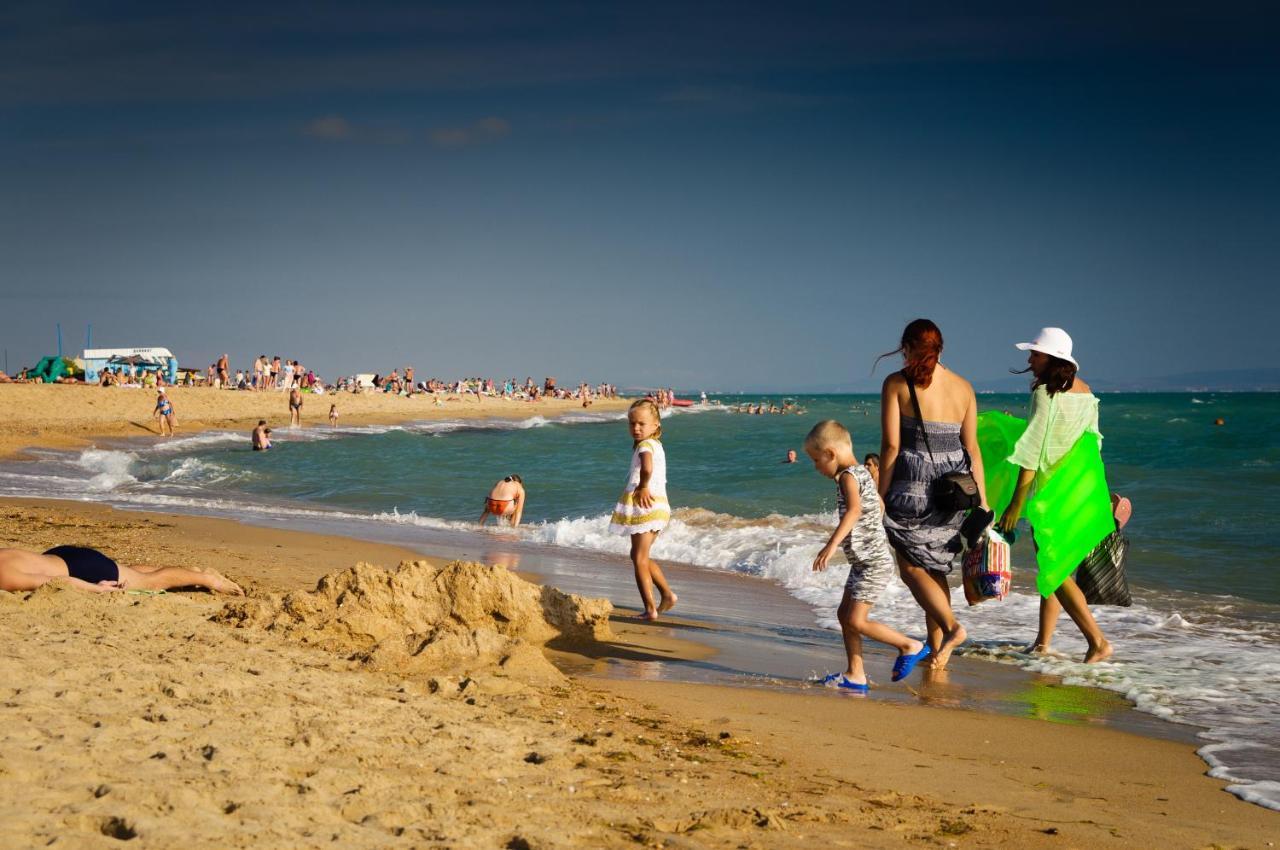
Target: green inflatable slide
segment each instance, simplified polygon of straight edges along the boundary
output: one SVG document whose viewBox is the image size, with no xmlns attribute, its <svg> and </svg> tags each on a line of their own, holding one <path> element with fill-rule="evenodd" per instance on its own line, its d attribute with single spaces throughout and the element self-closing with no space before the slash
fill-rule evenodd
<svg viewBox="0 0 1280 850">
<path fill-rule="evenodd" d="M 1037 590 L 1047 598 L 1069 577 L 1101 541 L 1116 530 L 1106 478 L 1097 438 L 1086 432 L 1052 469 L 1037 473 L 1032 496 L 1027 502 L 1023 515 L 1033 528 L 1037 552 Z M 1011 501 L 1020 469 L 1007 460 L 1027 425 L 1025 420 L 1006 414 L 990 411 L 978 415 L 978 439 L 985 469 L 985 482 L 989 506 L 999 517 Z"/>
<path fill-rule="evenodd" d="M 72 373 L 72 369 L 68 365 L 68 361 L 61 357 L 49 356 L 41 359 L 38 363 L 29 373 L 30 377 L 39 377 L 46 383 L 53 383 L 59 378 Z"/>
</svg>

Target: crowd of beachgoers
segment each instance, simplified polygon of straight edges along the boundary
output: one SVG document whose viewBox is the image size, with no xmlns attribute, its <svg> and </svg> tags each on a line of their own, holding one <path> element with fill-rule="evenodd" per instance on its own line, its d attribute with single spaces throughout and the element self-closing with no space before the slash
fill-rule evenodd
<svg viewBox="0 0 1280 850">
<path fill-rule="evenodd" d="M 556 377 L 547 377 L 539 384 L 530 375 L 522 381 L 514 377 L 501 380 L 485 377 L 468 377 L 452 380 L 435 377 L 417 379 L 414 367 L 394 368 L 388 373 L 351 374 L 328 383 L 300 361 L 260 355 L 249 368 L 231 369 L 228 354 L 224 354 L 203 371 L 183 369 L 177 381 L 170 382 L 163 370 L 143 368 L 130 364 L 119 364 L 102 369 L 94 383 L 103 386 L 139 387 L 153 389 L 169 386 L 203 386 L 226 390 L 259 391 L 300 391 L 321 394 L 328 392 L 385 393 L 407 396 L 422 394 L 446 394 L 534 401 L 544 398 L 563 400 L 581 400 L 586 407 L 596 399 L 617 399 L 619 394 L 615 384 L 581 382 L 572 388 L 558 385 Z M 44 383 L 45 379 L 25 367 L 13 377 L 0 370 L 0 383 Z M 54 380 L 58 383 L 86 383 L 82 376 L 66 375 Z M 656 394 L 667 407 L 675 399 L 672 390 L 663 390 Z"/>
</svg>

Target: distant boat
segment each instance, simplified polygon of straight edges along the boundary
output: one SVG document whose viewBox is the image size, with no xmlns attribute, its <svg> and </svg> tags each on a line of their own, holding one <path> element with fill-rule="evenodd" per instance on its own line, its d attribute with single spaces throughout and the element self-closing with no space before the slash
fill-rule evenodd
<svg viewBox="0 0 1280 850">
<path fill-rule="evenodd" d="M 672 405 L 678 407 L 690 407 L 694 405 L 694 403 L 692 400 L 684 399 L 677 399 L 672 400 Z"/>
</svg>

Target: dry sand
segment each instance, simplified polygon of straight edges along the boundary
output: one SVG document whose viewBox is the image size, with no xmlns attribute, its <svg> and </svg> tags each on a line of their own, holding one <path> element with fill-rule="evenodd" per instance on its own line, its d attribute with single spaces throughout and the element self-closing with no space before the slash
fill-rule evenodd
<svg viewBox="0 0 1280 850">
<path fill-rule="evenodd" d="M 0 458 L 29 447 L 68 448 L 81 447 L 96 437 L 134 437 L 160 434 L 152 415 L 157 393 L 140 389 L 75 385 L 0 384 Z M 340 426 L 392 424 L 413 420 L 469 418 L 551 416 L 583 411 L 580 402 L 562 400 L 519 401 L 444 394 L 438 407 L 433 396 L 419 394 L 407 397 L 376 393 L 303 395 L 303 427 L 328 427 L 329 404 L 338 404 Z M 257 392 L 175 387 L 167 389 L 174 406 L 179 435 L 214 429 L 244 430 L 246 434 L 263 418 L 274 428 L 288 426 L 287 393 L 272 391 Z M 593 402 L 589 412 L 624 410 L 630 402 L 619 399 Z"/>
<path fill-rule="evenodd" d="M 0 594 L 0 717 L 0 847 L 142 847 L 906 847 L 1267 847 L 1280 818 L 1225 794 L 1188 747 L 1116 732 L 936 708 L 877 704 L 875 700 L 634 681 L 564 680 L 535 658 L 544 640 L 562 652 L 664 658 L 682 647 L 650 640 L 653 630 L 602 621 L 608 604 L 551 594 L 492 567 L 419 562 L 392 573 L 354 562 L 394 564 L 405 554 L 392 547 L 250 527 L 227 521 L 124 512 L 71 503 L 7 502 L 0 506 L 0 546 L 94 542 L 126 561 L 204 564 L 254 588 L 251 599 L 229 601 L 203 593 L 89 595 L 52 585 L 32 594 Z"/>
</svg>

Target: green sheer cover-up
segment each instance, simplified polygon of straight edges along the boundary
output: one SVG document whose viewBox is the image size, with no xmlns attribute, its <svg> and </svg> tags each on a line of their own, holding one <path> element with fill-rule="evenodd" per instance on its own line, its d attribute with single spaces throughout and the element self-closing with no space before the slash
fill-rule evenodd
<svg viewBox="0 0 1280 850">
<path fill-rule="evenodd" d="M 1047 598 L 1070 576 L 1101 541 L 1116 530 L 1098 439 L 1095 434 L 1086 431 L 1052 468 L 1037 472 L 1032 494 L 1022 515 L 1032 525 L 1037 551 L 1037 590 Z M 988 505 L 999 517 L 1011 502 L 1020 468 L 1007 460 L 1027 426 L 1026 420 L 990 410 L 979 415 L 977 422 L 978 440 L 983 459 Z"/>
</svg>

